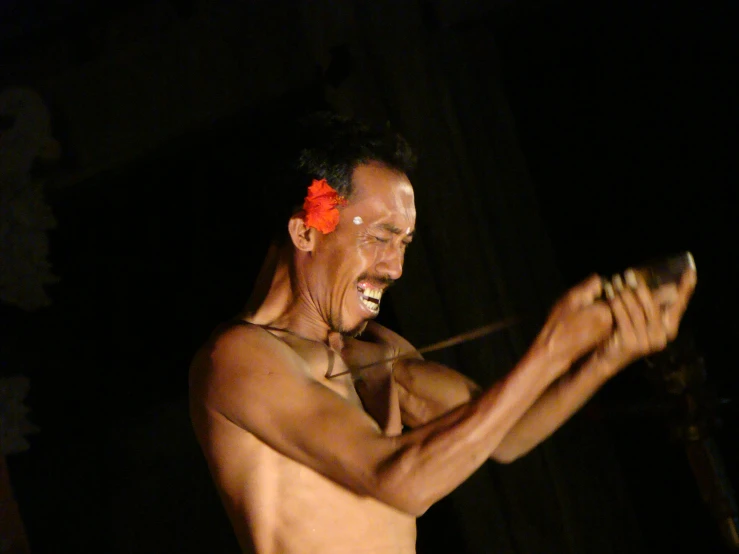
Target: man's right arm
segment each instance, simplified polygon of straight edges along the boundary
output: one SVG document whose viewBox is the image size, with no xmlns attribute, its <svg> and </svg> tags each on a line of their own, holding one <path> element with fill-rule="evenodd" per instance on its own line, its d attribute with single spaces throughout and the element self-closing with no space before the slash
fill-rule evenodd
<svg viewBox="0 0 739 554">
<path fill-rule="evenodd" d="M 254 435 L 279 452 L 305 465 L 358 494 L 371 496 L 402 511 L 418 516 L 464 481 L 485 462 L 510 430 L 546 389 L 569 368 L 570 364 L 608 336 L 611 326 L 611 312 L 602 302 L 560 313 L 544 330 L 533 346 L 507 377 L 475 399 L 422 426 L 400 436 L 386 437 L 365 412 L 310 377 L 302 359 L 283 343 L 259 328 L 238 326 L 227 331 L 216 340 L 208 356 L 191 374 L 193 409 L 209 411 L 214 417 L 223 417 Z"/>
</svg>

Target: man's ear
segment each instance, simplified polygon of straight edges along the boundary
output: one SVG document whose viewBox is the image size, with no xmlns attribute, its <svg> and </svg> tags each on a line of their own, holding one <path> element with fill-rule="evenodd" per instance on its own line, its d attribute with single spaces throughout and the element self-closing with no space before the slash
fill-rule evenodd
<svg viewBox="0 0 739 554">
<path fill-rule="evenodd" d="M 292 242 L 297 249 L 302 251 L 309 252 L 314 249 L 315 243 L 316 230 L 306 226 L 303 218 L 298 215 L 295 215 L 289 220 L 288 229 Z"/>
</svg>

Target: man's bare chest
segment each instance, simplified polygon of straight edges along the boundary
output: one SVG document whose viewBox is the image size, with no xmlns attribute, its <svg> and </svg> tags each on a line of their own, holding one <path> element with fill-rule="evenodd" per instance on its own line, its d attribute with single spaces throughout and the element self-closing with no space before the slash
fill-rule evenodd
<svg viewBox="0 0 739 554">
<path fill-rule="evenodd" d="M 385 434 L 398 436 L 402 431 L 401 411 L 399 405 L 398 386 L 395 382 L 391 372 L 379 366 L 371 371 L 362 372 L 361 378 L 352 375 L 344 361 L 339 354 L 321 345 L 307 345 L 298 343 L 291 346 L 306 362 L 311 372 L 311 376 L 321 384 L 366 412 L 375 421 Z"/>
</svg>

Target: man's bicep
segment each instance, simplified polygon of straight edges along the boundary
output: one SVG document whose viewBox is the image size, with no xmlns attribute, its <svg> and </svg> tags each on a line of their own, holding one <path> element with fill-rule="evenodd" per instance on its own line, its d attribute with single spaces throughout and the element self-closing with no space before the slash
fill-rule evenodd
<svg viewBox="0 0 739 554">
<path fill-rule="evenodd" d="M 470 379 L 458 372 L 446 366 L 430 361 L 411 359 L 398 362 L 393 371 L 394 380 L 399 387 L 399 399 L 404 424 L 413 427 L 422 425 L 467 402 L 480 393 L 480 387 Z"/>
<path fill-rule="evenodd" d="M 430 421 L 468 401 L 480 392 L 480 387 L 470 379 L 455 370 L 438 363 L 424 360 L 410 342 L 398 334 L 372 321 L 367 328 L 369 334 L 391 346 L 396 355 L 407 355 L 393 364 L 393 377 L 399 388 L 399 399 L 403 424 L 410 427 L 417 427 Z"/>
<path fill-rule="evenodd" d="M 218 352 L 218 344 L 211 355 L 210 364 L 202 379 L 199 395 L 203 408 L 221 415 L 258 438 L 276 451 L 309 467 L 360 494 L 371 494 L 373 473 L 389 453 L 389 446 L 374 422 L 359 408 L 303 373 L 299 364 L 300 360 L 280 348 L 275 351 L 264 345 L 262 340 L 249 337 L 235 345 L 222 345 L 222 350 Z"/>
</svg>

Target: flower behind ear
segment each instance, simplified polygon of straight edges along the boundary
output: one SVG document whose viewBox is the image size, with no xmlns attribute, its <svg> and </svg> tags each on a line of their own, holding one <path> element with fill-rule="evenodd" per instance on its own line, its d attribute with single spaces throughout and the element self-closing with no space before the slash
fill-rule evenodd
<svg viewBox="0 0 739 554">
<path fill-rule="evenodd" d="M 339 221 L 339 213 L 337 206 L 343 206 L 347 204 L 346 199 L 340 196 L 336 190 L 331 187 L 325 179 L 317 180 L 314 179 L 308 190 L 308 194 L 304 200 L 303 209 L 305 212 L 305 216 L 304 220 L 307 227 L 312 227 L 324 234 L 334 231 Z"/>
</svg>

